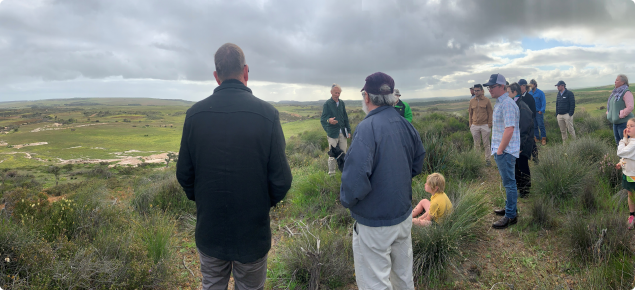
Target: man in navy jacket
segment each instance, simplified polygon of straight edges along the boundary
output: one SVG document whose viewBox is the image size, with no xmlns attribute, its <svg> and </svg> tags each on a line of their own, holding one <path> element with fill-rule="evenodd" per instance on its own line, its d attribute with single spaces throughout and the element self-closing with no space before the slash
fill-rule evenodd
<svg viewBox="0 0 635 290">
<path fill-rule="evenodd" d="M 219 85 L 211 96 L 195 104 L 187 111 L 177 166 L 177 178 L 189 199 L 195 201 L 197 206 L 196 243 L 201 262 L 202 289 L 227 289 L 230 275 L 233 269 L 235 289 L 263 289 L 266 277 L 267 254 L 271 247 L 271 235 L 269 215 L 270 208 L 283 199 L 291 185 L 292 177 L 285 153 L 285 141 L 277 111 L 272 105 L 255 97 L 246 85 L 249 71 L 242 50 L 234 44 L 228 43 L 219 48 L 215 55 L 216 70 L 214 74 Z"/>
<path fill-rule="evenodd" d="M 392 107 L 398 101 L 394 94 L 394 80 L 384 73 L 378 72 L 367 77 L 362 93 L 363 97 L 362 106 L 367 115 L 355 130 L 352 143 L 348 151 L 342 176 L 341 193 L 340 197 L 343 206 L 350 209 L 352 217 L 356 220 L 353 236 L 353 248 L 356 278 L 359 289 L 414 289 L 412 270 L 413 261 L 411 236 L 412 218 L 412 193 L 411 182 L 413 177 L 421 173 L 425 152 L 419 135 L 415 128 Z"/>
</svg>

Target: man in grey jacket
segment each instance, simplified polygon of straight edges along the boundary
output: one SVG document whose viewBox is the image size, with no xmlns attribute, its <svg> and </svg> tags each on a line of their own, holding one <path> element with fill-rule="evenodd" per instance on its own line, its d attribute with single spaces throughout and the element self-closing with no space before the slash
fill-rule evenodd
<svg viewBox="0 0 635 290">
<path fill-rule="evenodd" d="M 394 94 L 394 80 L 380 71 L 367 77 L 362 93 L 363 97 L 362 106 L 367 115 L 355 130 L 352 143 L 346 156 L 346 162 L 342 173 L 341 200 L 343 206 L 350 209 L 352 217 L 356 220 L 353 236 L 353 246 L 356 280 L 359 289 L 414 289 L 412 268 L 413 262 L 411 235 L 412 190 L 411 185 L 412 177 L 421 174 L 425 152 L 419 135 L 415 128 L 392 107 L 398 101 Z"/>
</svg>

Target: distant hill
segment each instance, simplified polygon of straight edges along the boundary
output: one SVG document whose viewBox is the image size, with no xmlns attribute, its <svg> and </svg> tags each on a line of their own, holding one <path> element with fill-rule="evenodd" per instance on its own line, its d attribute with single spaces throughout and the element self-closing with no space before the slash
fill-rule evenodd
<svg viewBox="0 0 635 290">
<path fill-rule="evenodd" d="M 174 99 L 137 98 L 72 98 L 70 99 L 55 99 L 31 101 L 20 101 L 0 102 L 0 108 L 12 108 L 37 107 L 80 107 L 103 106 L 191 106 L 196 102 Z"/>
</svg>

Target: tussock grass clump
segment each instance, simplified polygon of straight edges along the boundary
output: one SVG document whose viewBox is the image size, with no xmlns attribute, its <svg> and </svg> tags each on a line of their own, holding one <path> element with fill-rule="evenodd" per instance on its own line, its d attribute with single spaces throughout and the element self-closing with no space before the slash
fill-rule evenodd
<svg viewBox="0 0 635 290">
<path fill-rule="evenodd" d="M 344 286 L 354 281 L 353 251 L 350 237 L 345 229 L 331 230 L 327 228 L 313 225 L 306 225 L 301 222 L 297 222 L 297 232 L 281 242 L 280 253 L 280 261 L 293 281 L 298 285 L 306 286 L 310 289 L 320 289 L 324 288 L 331 289 Z"/>
<path fill-rule="evenodd" d="M 140 181 L 135 191 L 135 195 L 132 201 L 133 206 L 140 214 L 147 214 L 155 209 L 179 215 L 185 213 L 196 214 L 196 204 L 188 199 L 180 184 L 177 181 L 174 171 L 168 171 L 166 172 L 152 175 Z"/>
<path fill-rule="evenodd" d="M 446 174 L 448 170 L 448 164 L 450 164 L 451 156 L 453 151 L 452 148 L 448 142 L 438 134 L 426 133 L 420 135 L 426 153 L 423 168 L 423 172 L 428 173 L 438 172 L 441 173 Z"/>
<path fill-rule="evenodd" d="M 484 168 L 485 164 L 484 153 L 480 151 L 474 150 L 470 150 L 452 154 L 451 158 L 452 162 L 452 167 L 448 169 L 451 177 L 456 179 L 465 180 L 469 180 L 477 178 L 480 176 L 482 168 Z"/>
<path fill-rule="evenodd" d="M 530 210 L 530 213 L 532 217 L 531 223 L 545 229 L 553 228 L 556 224 L 555 219 L 556 211 L 554 207 L 554 203 L 553 198 L 538 197 L 533 200 L 533 205 Z"/>
<path fill-rule="evenodd" d="M 607 261 L 615 256 L 632 254 L 630 244 L 630 235 L 625 233 L 625 220 L 616 215 L 601 215 L 586 219 L 577 214 L 571 214 L 567 220 L 567 238 L 569 246 L 576 257 L 583 262 L 598 262 Z"/>
<path fill-rule="evenodd" d="M 581 289 L 632 289 L 635 285 L 635 268 L 630 255 L 618 255 L 613 257 L 605 263 L 595 267 L 591 267 L 586 270 L 589 272 L 588 279 L 583 280 L 581 284 Z"/>
<path fill-rule="evenodd" d="M 489 209 L 487 204 L 487 200 L 481 192 L 473 187 L 462 186 L 461 190 L 452 201 L 454 209 L 448 216 L 446 216 L 443 222 L 426 227 L 413 226 L 412 233 L 413 242 L 414 270 L 415 279 L 421 284 L 425 284 L 424 278 L 437 278 L 441 276 L 448 265 L 462 256 L 460 250 L 465 244 L 476 239 L 485 229 L 481 224 Z"/>
<path fill-rule="evenodd" d="M 567 152 L 571 152 L 562 147 L 568 145 L 561 145 L 559 146 L 547 147 L 541 150 L 540 163 L 533 168 L 532 173 L 533 178 L 532 183 L 532 190 L 541 195 L 547 197 L 554 197 L 557 202 L 565 201 L 574 196 L 578 196 L 584 188 L 585 184 L 580 181 L 592 179 L 595 174 L 589 162 L 581 159 Z"/>
<path fill-rule="evenodd" d="M 563 146 L 563 151 L 570 156 L 574 156 L 582 160 L 587 161 L 595 165 L 596 164 L 604 160 L 606 155 L 611 155 L 615 156 L 617 151 L 615 146 L 609 144 L 602 140 L 593 137 L 587 136 L 582 136 L 574 140 Z"/>
</svg>

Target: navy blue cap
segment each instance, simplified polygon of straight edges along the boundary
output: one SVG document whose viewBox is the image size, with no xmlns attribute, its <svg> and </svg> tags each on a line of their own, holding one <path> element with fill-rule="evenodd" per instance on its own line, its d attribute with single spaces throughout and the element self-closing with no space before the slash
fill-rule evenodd
<svg viewBox="0 0 635 290">
<path fill-rule="evenodd" d="M 563 85 L 566 86 L 566 83 L 564 81 L 560 80 L 555 86 Z"/>
<path fill-rule="evenodd" d="M 526 85 L 528 84 L 526 80 L 525 79 L 521 79 L 518 81 L 518 85 L 523 86 L 521 85 Z"/>
<path fill-rule="evenodd" d="M 492 74 L 490 77 L 489 81 L 486 83 L 482 85 L 485 86 L 485 87 L 495 85 L 495 84 L 506 85 L 506 80 L 504 76 L 500 74 Z"/>
</svg>

